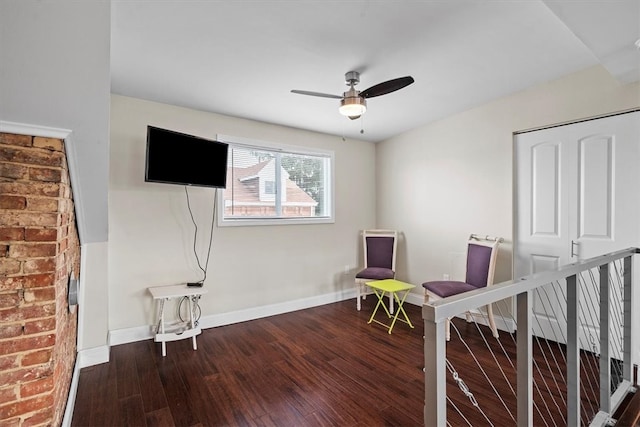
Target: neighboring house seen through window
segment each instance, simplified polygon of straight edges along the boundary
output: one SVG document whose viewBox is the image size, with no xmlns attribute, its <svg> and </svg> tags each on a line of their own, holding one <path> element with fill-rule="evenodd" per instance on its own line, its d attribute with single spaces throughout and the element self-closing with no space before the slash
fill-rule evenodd
<svg viewBox="0 0 640 427">
<path fill-rule="evenodd" d="M 238 138 L 217 136 L 219 140 L 229 143 L 229 149 L 226 187 L 222 192 L 219 220 L 219 225 L 242 225 L 323 222 L 333 222 L 332 169 L 333 153 L 316 151 L 295 147 L 277 147 L 253 141 L 246 141 Z"/>
</svg>

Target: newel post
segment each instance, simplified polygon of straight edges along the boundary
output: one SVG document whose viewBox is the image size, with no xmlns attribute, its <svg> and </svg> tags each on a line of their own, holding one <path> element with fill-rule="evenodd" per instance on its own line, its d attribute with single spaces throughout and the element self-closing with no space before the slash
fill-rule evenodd
<svg viewBox="0 0 640 427">
<path fill-rule="evenodd" d="M 532 310 L 533 298 L 531 290 L 517 295 L 516 299 L 517 309 L 517 425 L 520 427 L 528 427 L 533 425 L 533 387 L 532 364 Z"/>
<path fill-rule="evenodd" d="M 572 426 L 576 426 L 580 425 L 580 369 L 579 326 L 579 315 L 578 306 L 580 299 L 580 289 L 578 285 L 576 274 L 566 278 L 567 290 L 567 394 L 567 425 Z"/>
<path fill-rule="evenodd" d="M 426 304 L 423 307 L 424 331 L 424 348 L 425 368 L 424 367 L 425 386 L 424 425 L 428 427 L 446 427 L 446 337 L 445 330 L 446 320 L 435 321 L 435 312 L 434 307 Z"/>
</svg>

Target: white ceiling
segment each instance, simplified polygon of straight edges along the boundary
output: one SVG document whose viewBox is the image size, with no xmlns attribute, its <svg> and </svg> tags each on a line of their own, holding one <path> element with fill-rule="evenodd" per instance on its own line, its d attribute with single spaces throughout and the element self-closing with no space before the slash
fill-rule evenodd
<svg viewBox="0 0 640 427">
<path fill-rule="evenodd" d="M 601 63 L 621 84 L 640 80 L 640 51 L 634 44 L 640 37 L 640 0 L 525 0 L 371 1 L 285 0 L 173 1 L 169 0 L 145 1 L 112 0 L 111 92 L 190 108 L 376 142 L 446 116 L 535 85 Z M 416 83 L 397 92 L 368 100 L 368 110 L 361 120 L 351 121 L 338 113 L 339 100 L 291 94 L 292 88 L 340 95 L 346 88 L 343 75 L 352 69 L 361 72 L 360 90 L 390 79 L 411 74 Z"/>
</svg>

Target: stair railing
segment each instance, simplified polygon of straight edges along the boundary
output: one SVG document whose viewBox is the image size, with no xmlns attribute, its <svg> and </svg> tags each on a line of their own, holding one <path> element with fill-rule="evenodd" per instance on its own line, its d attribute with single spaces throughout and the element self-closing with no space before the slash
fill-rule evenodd
<svg viewBox="0 0 640 427">
<path fill-rule="evenodd" d="M 454 296 L 423 305 L 425 381 L 424 425 L 441 427 L 459 424 L 447 420 L 447 407 L 468 424 L 474 425 L 464 414 L 464 409 L 447 396 L 447 374 L 453 379 L 451 389 L 463 393 L 470 403 L 463 406 L 479 412 L 490 424 L 501 425 L 510 418 L 516 426 L 527 426 L 540 425 L 596 426 L 615 425 L 612 415 L 628 393 L 632 392 L 632 365 L 639 357 L 631 352 L 640 333 L 640 325 L 632 325 L 633 295 L 634 289 L 632 269 L 634 256 L 640 252 L 639 248 L 629 248 L 481 289 Z M 500 355 L 493 357 L 508 387 L 469 385 L 463 381 L 464 372 L 447 358 L 446 320 L 487 305 L 506 300 L 514 302 L 515 312 L 503 316 L 502 325 L 512 325 L 501 331 L 499 340 L 514 340 L 516 362 L 503 362 Z M 478 395 L 490 394 L 491 389 L 498 394 L 498 389 L 511 389 L 512 396 L 497 396 L 497 404 L 483 410 L 478 402 Z M 542 316 L 540 307 L 534 307 L 534 295 L 537 302 L 548 300 L 550 309 L 545 308 Z M 494 422 L 490 418 L 498 412 L 496 407 L 504 407 L 504 417 Z M 499 347 L 505 355 L 512 353 L 498 340 Z M 544 360 L 547 366 L 539 366 L 537 359 Z M 500 378 L 485 378 L 489 381 L 504 381 Z M 488 347 L 495 345 L 483 337 Z M 474 368 L 471 361 L 464 370 Z M 554 396 L 553 404 L 548 402 L 550 396 Z M 474 351 L 470 349 L 472 360 Z"/>
</svg>

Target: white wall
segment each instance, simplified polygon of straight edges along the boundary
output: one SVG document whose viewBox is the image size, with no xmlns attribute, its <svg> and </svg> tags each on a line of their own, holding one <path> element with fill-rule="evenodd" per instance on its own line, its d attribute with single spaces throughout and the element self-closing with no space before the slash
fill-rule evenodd
<svg viewBox="0 0 640 427">
<path fill-rule="evenodd" d="M 79 312 L 80 318 L 86 320 L 79 324 L 78 335 L 79 333 L 78 345 L 79 349 L 84 350 L 108 345 L 108 317 L 107 292 L 85 284 L 99 284 L 106 288 L 107 284 L 108 264 L 108 242 L 95 243 L 83 244 L 80 249 L 83 254 L 81 269 L 81 287 L 79 291 Z"/>
<path fill-rule="evenodd" d="M 632 108 L 640 106 L 640 84 L 620 85 L 602 67 L 594 67 L 415 129 L 377 145 L 377 203 L 378 225 L 403 230 L 407 244 L 399 254 L 399 277 L 416 284 L 442 278 L 443 274 L 459 275 L 458 260 L 465 250 L 465 240 L 470 233 L 497 235 L 506 239 L 499 256 L 495 282 L 511 279 L 512 205 L 513 132 Z"/>
<path fill-rule="evenodd" d="M 12 123 L 71 130 L 67 147 L 79 235 L 82 245 L 83 265 L 97 267 L 97 272 L 106 272 L 107 258 L 99 251 L 84 250 L 88 244 L 106 245 L 108 221 L 107 216 L 110 73 L 110 1 L 1 0 L 0 5 L 0 126 Z M 106 345 L 107 317 L 106 318 L 107 279 L 105 274 L 88 274 L 80 284 L 91 302 L 83 308 L 89 319 L 80 318 L 81 325 L 89 320 L 92 326 L 84 331 L 101 330 L 98 340 L 94 334 L 79 338 L 79 342 Z"/>
<path fill-rule="evenodd" d="M 201 302 L 203 316 L 219 314 L 338 292 L 353 291 L 353 273 L 345 276 L 343 267 L 361 264 L 359 230 L 375 226 L 375 144 L 320 134 L 119 96 L 112 94 L 109 205 L 109 329 L 114 330 L 139 327 L 153 323 L 152 301 L 145 288 L 200 279 L 192 250 L 193 229 L 187 211 L 184 187 L 144 182 L 146 128 L 149 124 L 209 138 L 221 134 L 335 151 L 336 223 L 331 224 L 275 226 L 216 227 L 206 283 L 208 293 Z M 214 189 L 189 188 L 195 218 L 200 226 L 199 253 L 205 257 Z"/>
<path fill-rule="evenodd" d="M 110 77 L 110 1 L 61 1 L 9 0 L 0 2 L 0 106 L 0 119 L 4 120 L 72 130 L 76 170 L 71 170 L 80 237 L 83 243 L 107 241 L 108 142 Z"/>
</svg>

